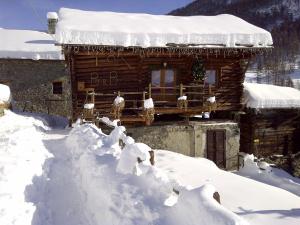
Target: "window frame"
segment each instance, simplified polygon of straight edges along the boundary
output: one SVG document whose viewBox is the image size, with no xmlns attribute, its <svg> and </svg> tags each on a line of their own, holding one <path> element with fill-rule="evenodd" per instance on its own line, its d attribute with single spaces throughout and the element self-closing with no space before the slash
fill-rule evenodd
<svg viewBox="0 0 300 225">
<path fill-rule="evenodd" d="M 209 71 L 211 70 L 215 71 L 215 83 L 213 84 L 206 83 L 204 79 L 204 81 L 205 85 L 209 85 L 213 87 L 217 87 L 216 88 L 220 86 L 220 76 L 221 72 L 220 68 L 211 67 L 207 67 L 206 69 L 205 67 L 205 71 Z"/>
<path fill-rule="evenodd" d="M 159 71 L 160 79 L 160 86 L 158 87 L 166 87 L 165 82 L 166 84 L 166 71 L 169 70 L 173 71 L 173 78 L 174 76 L 173 83 L 173 87 L 176 87 L 177 79 L 177 73 L 176 69 L 172 68 L 154 68 L 156 69 L 151 69 L 150 74 L 150 81 L 151 85 L 153 85 L 152 81 L 152 77 L 153 71 Z"/>
<path fill-rule="evenodd" d="M 63 93 L 63 81 L 53 81 L 52 84 L 52 94 L 57 95 L 62 95 Z M 55 86 L 59 84 L 60 85 L 59 87 Z"/>
</svg>

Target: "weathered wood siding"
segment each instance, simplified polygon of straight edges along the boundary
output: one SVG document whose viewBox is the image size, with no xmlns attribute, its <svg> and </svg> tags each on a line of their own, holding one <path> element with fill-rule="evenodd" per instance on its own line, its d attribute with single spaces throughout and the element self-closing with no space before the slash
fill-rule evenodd
<svg viewBox="0 0 300 225">
<path fill-rule="evenodd" d="M 71 69 L 73 104 L 73 118 L 76 119 L 81 113 L 86 98 L 85 91 L 78 88 L 78 83 L 84 83 L 84 88 L 94 88 L 96 93 L 102 93 L 111 94 L 118 91 L 136 91 L 141 92 L 146 90 L 151 80 L 151 71 L 162 68 L 165 61 L 167 64 L 167 68 L 174 69 L 176 74 L 176 84 L 188 84 L 193 81 L 192 74 L 192 66 L 196 57 L 190 56 L 183 56 L 176 55 L 172 56 L 166 55 L 142 57 L 136 54 L 126 54 L 122 55 L 112 54 L 95 54 L 84 52 L 72 53 L 67 56 Z M 211 88 L 215 94 L 218 104 L 218 110 L 226 110 L 237 111 L 241 109 L 241 100 L 243 88 L 242 84 L 244 80 L 245 65 L 243 57 L 226 58 L 219 56 L 211 55 L 204 56 L 205 66 L 208 69 L 216 69 L 218 74 L 217 84 Z M 105 98 L 96 97 L 96 110 L 100 111 L 105 109 L 108 111 L 115 96 L 105 96 Z M 129 96 L 126 100 L 142 98 L 138 96 Z M 204 91 L 208 93 L 208 88 Z"/>
<path fill-rule="evenodd" d="M 263 110 L 262 113 L 257 114 L 249 112 L 241 117 L 241 122 L 240 126 L 241 132 L 240 147 L 240 151 L 245 152 L 256 155 L 262 157 L 268 156 L 274 154 L 281 154 L 285 155 L 289 153 L 300 151 L 300 149 L 297 150 L 295 146 L 299 146 L 300 138 L 299 131 L 300 119 L 300 115 L 298 111 L 293 109 L 281 110 Z"/>
</svg>

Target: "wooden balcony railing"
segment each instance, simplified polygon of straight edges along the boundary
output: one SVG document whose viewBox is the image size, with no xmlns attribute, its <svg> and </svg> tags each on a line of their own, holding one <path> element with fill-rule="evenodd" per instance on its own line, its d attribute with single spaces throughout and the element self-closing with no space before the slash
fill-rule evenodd
<svg viewBox="0 0 300 225">
<path fill-rule="evenodd" d="M 211 111 L 216 109 L 216 104 L 208 103 L 206 99 L 214 95 L 209 85 L 206 89 L 200 85 L 185 85 L 181 84 L 173 87 L 153 87 L 150 83 L 144 91 L 129 91 L 125 92 L 119 91 L 112 93 L 95 93 L 93 89 L 86 89 L 86 98 L 84 104 L 89 103 L 94 104 L 94 109 L 84 110 L 83 117 L 89 117 L 106 116 L 123 121 L 134 122 L 140 121 L 149 124 L 154 118 L 154 113 L 159 114 L 178 114 L 193 115 L 201 113 L 205 111 Z M 125 98 L 124 104 L 119 111 L 113 110 L 113 104 L 114 100 L 117 96 Z M 144 104 L 145 100 L 151 98 L 152 98 L 154 103 L 154 108 L 149 115 L 150 110 L 144 108 Z M 78 103 L 79 108 L 82 103 Z"/>
</svg>

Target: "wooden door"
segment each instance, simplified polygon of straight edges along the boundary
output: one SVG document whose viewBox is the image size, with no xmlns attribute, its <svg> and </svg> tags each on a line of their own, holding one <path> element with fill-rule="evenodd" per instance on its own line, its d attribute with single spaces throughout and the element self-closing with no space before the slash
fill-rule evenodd
<svg viewBox="0 0 300 225">
<path fill-rule="evenodd" d="M 226 131 L 224 130 L 208 130 L 207 133 L 207 158 L 215 162 L 217 166 L 221 168 L 225 168 L 226 166 L 225 149 L 226 151 Z"/>
<path fill-rule="evenodd" d="M 156 70 L 152 71 L 151 78 L 151 84 L 153 88 L 152 92 L 154 100 L 159 101 L 175 101 L 176 99 L 176 93 L 175 86 L 176 88 L 175 75 L 175 71 L 170 69 L 162 69 L 160 70 Z"/>
</svg>

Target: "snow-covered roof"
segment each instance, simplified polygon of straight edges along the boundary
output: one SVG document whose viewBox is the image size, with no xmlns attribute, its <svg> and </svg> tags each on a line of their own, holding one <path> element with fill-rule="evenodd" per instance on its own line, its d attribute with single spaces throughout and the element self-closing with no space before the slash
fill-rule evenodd
<svg viewBox="0 0 300 225">
<path fill-rule="evenodd" d="M 105 45 L 110 46 L 119 46 L 130 47 L 134 46 L 146 48 L 147 47 L 163 47 L 181 45 L 186 45 L 192 47 L 206 47 L 213 46 L 238 48 L 242 46 L 265 47 L 269 47 L 273 44 L 271 34 L 267 31 L 251 24 L 235 16 L 226 14 L 214 16 L 196 16 L 184 17 L 165 15 L 158 15 L 127 13 L 102 12 L 75 10 L 76 9 L 61 8 L 59 12 L 59 21 L 56 28 L 56 41 L 61 44 Z"/>
<path fill-rule="evenodd" d="M 300 108 L 300 91 L 294 88 L 277 86 L 273 85 L 264 84 L 250 83 L 244 83 L 244 102 L 247 107 L 260 109 L 267 108 Z"/>
<path fill-rule="evenodd" d="M 62 60 L 65 58 L 62 54 L 60 46 L 54 46 L 55 42 L 52 36 L 44 32 L 35 31 L 29 30 L 20 30 L 0 29 L 0 58 L 30 59 L 37 60 L 41 59 L 48 60 Z"/>
</svg>

